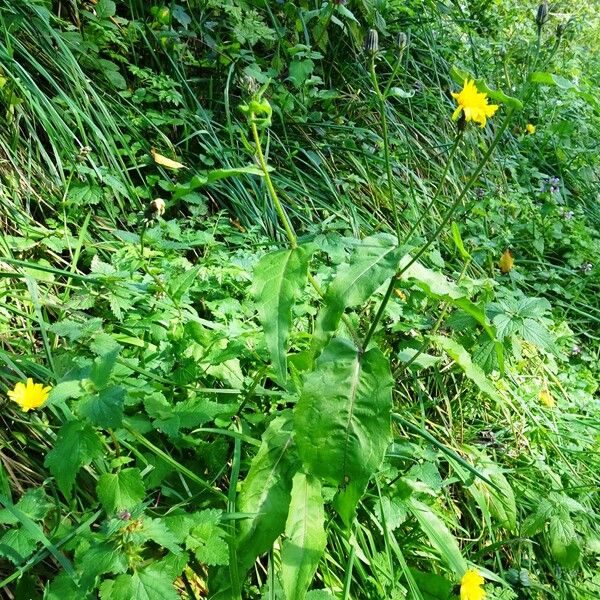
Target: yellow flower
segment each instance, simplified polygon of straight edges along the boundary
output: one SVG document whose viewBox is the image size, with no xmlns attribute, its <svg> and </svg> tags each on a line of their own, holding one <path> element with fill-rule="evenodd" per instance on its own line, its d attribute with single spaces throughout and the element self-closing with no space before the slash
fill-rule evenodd
<svg viewBox="0 0 600 600">
<path fill-rule="evenodd" d="M 462 90 L 458 93 L 452 93 L 452 96 L 458 101 L 458 106 L 452 116 L 453 120 L 457 120 L 463 111 L 466 122 L 473 121 L 479 123 L 481 127 L 485 126 L 487 117 L 492 117 L 500 106 L 488 104 L 487 94 L 478 91 L 474 81 L 466 79 Z"/>
<path fill-rule="evenodd" d="M 511 271 L 514 265 L 514 258 L 511 253 L 509 249 L 506 249 L 499 260 L 498 264 L 502 273 L 505 274 Z"/>
<path fill-rule="evenodd" d="M 482 587 L 484 583 L 484 579 L 476 570 L 470 569 L 465 574 L 461 580 L 460 595 L 460 600 L 483 600 L 487 594 Z"/>
<path fill-rule="evenodd" d="M 24 412 L 40 407 L 47 399 L 52 388 L 50 386 L 44 387 L 43 384 L 37 383 L 34 384 L 32 379 L 28 378 L 26 384 L 19 382 L 15 385 L 14 389 L 7 393 L 10 399 L 17 403 Z"/>
<path fill-rule="evenodd" d="M 548 389 L 545 387 L 540 390 L 539 395 L 539 399 L 542 404 L 549 408 L 553 408 L 555 405 L 554 399 Z"/>
<path fill-rule="evenodd" d="M 526 132 L 531 135 L 535 133 L 536 129 L 536 126 L 530 123 L 529 122 L 526 126 Z"/>
</svg>

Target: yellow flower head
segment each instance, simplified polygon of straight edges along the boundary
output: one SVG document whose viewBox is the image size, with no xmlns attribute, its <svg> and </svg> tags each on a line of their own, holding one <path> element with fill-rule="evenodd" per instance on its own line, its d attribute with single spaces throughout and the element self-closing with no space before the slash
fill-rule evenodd
<svg viewBox="0 0 600 600">
<path fill-rule="evenodd" d="M 482 587 L 484 583 L 484 579 L 476 570 L 470 569 L 465 574 L 461 580 L 460 595 L 460 600 L 483 600 L 487 594 Z"/>
<path fill-rule="evenodd" d="M 505 274 L 511 271 L 514 265 L 514 258 L 512 254 L 509 249 L 506 249 L 499 259 L 499 266 L 502 273 Z"/>
<path fill-rule="evenodd" d="M 555 405 L 554 399 L 548 389 L 545 387 L 540 390 L 539 395 L 539 399 L 542 404 L 549 408 L 553 408 Z"/>
<path fill-rule="evenodd" d="M 530 123 L 529 122 L 526 126 L 526 132 L 531 135 L 535 133 L 536 129 L 536 126 Z"/>
<path fill-rule="evenodd" d="M 34 383 L 32 379 L 28 377 L 26 384 L 19 382 L 15 385 L 14 389 L 8 392 L 9 398 L 18 404 L 24 412 L 40 407 L 47 399 L 52 388 L 49 386 L 45 387 L 39 383 Z"/>
<path fill-rule="evenodd" d="M 487 94 L 478 91 L 474 81 L 466 79 L 462 90 L 458 93 L 452 93 L 452 96 L 458 101 L 458 106 L 451 117 L 456 121 L 462 112 L 466 122 L 473 121 L 480 124 L 481 128 L 485 126 L 487 117 L 492 117 L 500 106 L 488 104 Z"/>
</svg>

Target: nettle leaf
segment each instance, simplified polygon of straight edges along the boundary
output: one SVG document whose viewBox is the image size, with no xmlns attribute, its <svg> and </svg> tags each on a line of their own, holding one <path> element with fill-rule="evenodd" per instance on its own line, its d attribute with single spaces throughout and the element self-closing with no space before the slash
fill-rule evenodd
<svg viewBox="0 0 600 600">
<path fill-rule="evenodd" d="M 194 525 L 191 530 L 185 541 L 186 547 L 193 551 L 196 558 L 200 562 L 210 566 L 227 565 L 229 562 L 229 551 L 227 543 L 225 539 L 226 533 L 220 526 L 222 511 L 215 509 L 210 509 L 198 512 L 194 516 Z"/>
<path fill-rule="evenodd" d="M 82 574 L 80 585 L 87 589 L 93 586 L 96 578 L 100 575 L 111 573 L 115 574 L 124 573 L 127 569 L 127 560 L 125 554 L 119 550 L 113 545 L 106 542 L 101 542 L 87 547 L 77 554 L 77 566 Z"/>
<path fill-rule="evenodd" d="M 108 473 L 102 474 L 98 480 L 96 489 L 99 499 L 107 513 L 113 513 L 119 510 L 125 509 L 129 509 L 140 503 L 143 499 L 145 495 L 145 489 L 140 470 L 136 468 L 126 468 L 114 474 Z"/>
<path fill-rule="evenodd" d="M 280 381 L 284 383 L 287 378 L 287 367 L 286 346 L 292 324 L 292 308 L 300 296 L 306 284 L 309 261 L 315 249 L 314 245 L 304 245 L 293 249 L 278 251 L 267 254 L 261 258 L 254 271 L 254 280 L 252 291 L 264 331 L 276 374 Z"/>
<path fill-rule="evenodd" d="M 44 464 L 55 478 L 59 488 L 65 496 L 69 496 L 77 473 L 82 466 L 90 464 L 93 460 L 102 456 L 105 451 L 100 437 L 90 425 L 81 421 L 69 421 L 60 428 L 54 448 L 48 454 Z"/>
<path fill-rule="evenodd" d="M 303 600 L 312 581 L 327 541 L 324 525 L 324 503 L 321 491 L 321 484 L 319 480 L 309 475 L 299 472 L 294 476 L 288 517 L 285 528 L 285 537 L 281 548 L 282 580 L 286 600 Z"/>
<path fill-rule="evenodd" d="M 100 389 L 104 387 L 108 384 L 111 374 L 115 366 L 120 349 L 119 345 L 107 353 L 95 359 L 92 366 L 89 377 L 96 387 Z"/>
<path fill-rule="evenodd" d="M 471 356 L 463 346 L 451 339 L 443 336 L 433 336 L 432 341 L 449 355 L 463 371 L 468 379 L 474 382 L 480 390 L 496 401 L 500 400 L 499 395 L 493 384 L 486 376 L 482 368 L 473 362 Z"/>
<path fill-rule="evenodd" d="M 548 527 L 548 535 L 550 542 L 550 549 L 553 556 L 560 565 L 565 568 L 573 568 L 579 559 L 581 552 L 579 540 L 575 528 L 574 524 L 567 510 L 559 510 L 554 513 L 550 519 Z"/>
<path fill-rule="evenodd" d="M 456 539 L 442 520 L 432 511 L 430 507 L 410 496 L 407 502 L 407 507 L 411 513 L 417 520 L 422 530 L 428 538 L 430 542 L 438 551 L 441 557 L 458 578 L 461 578 L 467 570 L 467 564 L 461 553 Z"/>
<path fill-rule="evenodd" d="M 405 254 L 406 247 L 397 247 L 395 237 L 388 234 L 378 234 L 364 239 L 355 248 L 348 262 L 341 267 L 336 276 L 329 286 L 325 295 L 324 304 L 318 315 L 313 341 L 313 351 L 315 355 L 325 346 L 337 329 L 340 320 L 346 308 L 360 305 L 366 302 L 383 283 L 394 275 L 398 268 L 401 259 Z"/>
<path fill-rule="evenodd" d="M 53 504 L 45 493 L 42 488 L 33 488 L 26 491 L 14 507 L 34 521 L 39 521 L 44 519 L 53 506 Z M 20 522 L 19 518 L 12 512 L 5 508 L 0 510 L 0 523 L 9 524 L 16 524 Z"/>
<path fill-rule="evenodd" d="M 34 536 L 23 527 L 17 527 L 8 530 L 0 538 L 0 555 L 9 560 L 16 565 L 23 563 L 35 550 L 39 542 L 38 538 Z"/>
<path fill-rule="evenodd" d="M 389 362 L 377 347 L 362 354 L 350 341 L 334 338 L 324 350 L 317 362 L 315 370 L 306 377 L 302 394 L 295 408 L 296 443 L 300 457 L 308 473 L 341 488 L 340 494 L 347 497 L 343 503 L 343 517 L 349 518 L 370 478 L 380 467 L 391 438 L 390 416 L 392 405 L 391 389 L 392 385 Z"/>
<path fill-rule="evenodd" d="M 100 599 L 105 600 L 180 600 L 180 597 L 173 585 L 173 579 L 168 571 L 154 564 L 131 574 L 121 574 L 114 580 L 105 580 L 100 587 Z"/>
<path fill-rule="evenodd" d="M 77 403 L 76 410 L 78 415 L 87 419 L 93 424 L 105 428 L 116 428 L 121 425 L 123 416 L 123 405 L 125 394 L 124 388 L 118 386 L 103 389 L 96 393 L 88 395 L 80 399 Z"/>
<path fill-rule="evenodd" d="M 238 499 L 238 511 L 247 514 L 249 518 L 240 521 L 238 527 L 238 560 L 244 572 L 248 570 L 258 556 L 268 551 L 276 539 L 284 530 L 290 504 L 293 475 L 297 469 L 298 461 L 293 443 L 293 422 L 289 412 L 272 420 L 262 437 L 262 443 L 250 466 L 248 474 L 241 487 Z"/>
</svg>

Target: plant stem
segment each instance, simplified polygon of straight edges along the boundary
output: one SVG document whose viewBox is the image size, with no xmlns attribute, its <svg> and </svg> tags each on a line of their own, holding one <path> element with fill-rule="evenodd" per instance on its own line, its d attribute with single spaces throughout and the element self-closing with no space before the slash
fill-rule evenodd
<svg viewBox="0 0 600 600">
<path fill-rule="evenodd" d="M 366 349 L 383 315 L 386 306 L 391 296 L 396 283 L 406 271 L 411 266 L 416 262 L 438 237 L 442 232 L 465 196 L 477 179 L 499 142 L 504 132 L 510 123 L 515 109 L 511 107 L 504 121 L 496 133 L 495 136 L 482 159 L 456 199 L 448 210 L 441 223 L 427 241 L 420 249 L 392 278 L 376 315 L 371 325 L 361 348 Z"/>
<path fill-rule="evenodd" d="M 297 247 L 297 239 L 292 227 L 275 190 L 262 149 L 257 127 L 254 121 L 254 114 L 252 114 L 250 120 L 250 124 L 255 144 L 256 153 L 265 178 L 266 185 L 281 223 L 282 224 L 291 247 L 293 249 Z"/>
<path fill-rule="evenodd" d="M 400 225 L 396 205 L 394 198 L 393 183 L 393 176 L 391 166 L 387 118 L 385 112 L 385 97 L 380 89 L 377 76 L 375 69 L 375 56 L 372 56 L 370 64 L 370 72 L 374 90 L 379 102 L 379 108 L 382 131 L 384 147 L 384 157 L 386 169 L 388 196 L 389 202 L 391 206 L 398 243 L 400 239 Z"/>
</svg>

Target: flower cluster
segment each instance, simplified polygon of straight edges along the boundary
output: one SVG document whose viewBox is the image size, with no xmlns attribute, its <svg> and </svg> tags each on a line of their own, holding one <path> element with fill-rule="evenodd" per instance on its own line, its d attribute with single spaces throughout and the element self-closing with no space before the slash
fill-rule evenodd
<svg viewBox="0 0 600 600">
<path fill-rule="evenodd" d="M 478 123 L 481 127 L 485 126 L 487 118 L 493 116 L 499 107 L 498 105 L 488 104 L 488 97 L 486 93 L 478 91 L 474 81 L 465 79 L 463 89 L 458 93 L 452 93 L 452 96 L 457 100 L 458 106 L 451 117 L 457 121 L 462 114 L 466 122 L 472 121 Z"/>
<path fill-rule="evenodd" d="M 541 188 L 541 192 L 549 191 L 554 194 L 560 192 L 560 178 L 556 177 L 546 178 L 542 181 Z"/>
</svg>

